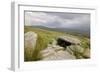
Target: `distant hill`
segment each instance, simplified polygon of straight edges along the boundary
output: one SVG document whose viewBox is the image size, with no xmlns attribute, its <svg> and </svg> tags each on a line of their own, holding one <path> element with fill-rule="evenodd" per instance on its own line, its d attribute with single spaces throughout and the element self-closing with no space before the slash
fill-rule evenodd
<svg viewBox="0 0 100 73">
<path fill-rule="evenodd" d="M 82 36 L 90 37 L 90 29 L 86 29 L 82 30 L 82 28 L 51 28 L 43 26 L 30 26 L 34 28 L 39 28 L 47 30 L 56 31 L 68 33 Z"/>
</svg>

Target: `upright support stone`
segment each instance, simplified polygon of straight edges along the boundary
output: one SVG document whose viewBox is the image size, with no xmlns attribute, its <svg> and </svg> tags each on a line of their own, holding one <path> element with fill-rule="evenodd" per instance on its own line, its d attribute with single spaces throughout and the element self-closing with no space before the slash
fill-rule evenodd
<svg viewBox="0 0 100 73">
<path fill-rule="evenodd" d="M 34 47 L 35 47 L 37 39 L 37 34 L 34 32 L 30 31 L 30 32 L 25 33 L 24 37 L 25 37 L 24 41 L 24 45 L 25 49 L 24 47 L 25 53 L 25 59 L 26 57 L 29 61 L 32 57 L 32 55 L 35 49 Z"/>
</svg>

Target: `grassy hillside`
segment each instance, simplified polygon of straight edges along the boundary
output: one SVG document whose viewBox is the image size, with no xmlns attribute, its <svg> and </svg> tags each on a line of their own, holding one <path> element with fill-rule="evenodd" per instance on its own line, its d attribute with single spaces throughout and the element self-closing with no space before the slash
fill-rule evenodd
<svg viewBox="0 0 100 73">
<path fill-rule="evenodd" d="M 74 37 L 79 39 L 80 41 L 81 39 L 81 44 L 83 48 L 90 48 L 90 44 L 89 40 L 90 42 L 89 38 L 84 37 L 80 36 L 76 36 L 71 34 L 67 34 L 67 32 L 65 33 L 66 32 L 61 32 L 46 30 L 38 28 L 28 27 L 30 26 L 25 26 L 24 29 L 24 33 L 29 32 L 27 31 L 32 31 L 36 33 L 37 33 L 38 37 L 35 48 L 35 52 L 34 50 L 33 55 L 31 58 L 27 58 L 28 53 L 27 55 L 25 51 L 24 56 L 25 56 L 24 59 L 26 61 L 35 61 L 43 59 L 42 58 L 40 53 L 39 55 L 39 52 L 47 47 L 49 43 L 52 43 L 53 39 L 55 39 L 59 36 L 64 36 L 62 35 L 66 36 L 70 36 L 74 38 Z"/>
</svg>

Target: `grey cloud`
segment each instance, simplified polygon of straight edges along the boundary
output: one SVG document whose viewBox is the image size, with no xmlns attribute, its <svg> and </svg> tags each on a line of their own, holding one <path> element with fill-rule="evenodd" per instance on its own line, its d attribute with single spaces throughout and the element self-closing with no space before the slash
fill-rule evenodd
<svg viewBox="0 0 100 73">
<path fill-rule="evenodd" d="M 89 17 L 90 17 L 90 14 L 89 13 L 85 14 L 87 13 L 69 13 L 59 12 L 55 12 L 51 13 L 49 12 L 45 12 L 53 16 L 54 15 L 58 16 L 65 19 L 74 19 L 78 17 L 79 18 L 84 17 L 82 16 Z"/>
<path fill-rule="evenodd" d="M 79 28 L 86 29 L 90 29 L 90 14 L 87 14 L 83 13 L 85 14 L 81 13 L 66 13 L 52 12 L 26 12 L 25 15 L 25 25 L 28 26 L 29 25 L 34 26 L 38 25 L 45 26 L 53 28 L 61 28 L 59 27 L 64 28 Z"/>
</svg>

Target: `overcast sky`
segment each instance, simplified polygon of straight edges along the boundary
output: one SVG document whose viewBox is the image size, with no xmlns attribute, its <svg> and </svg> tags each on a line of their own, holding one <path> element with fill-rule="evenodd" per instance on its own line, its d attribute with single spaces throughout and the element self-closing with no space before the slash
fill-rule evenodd
<svg viewBox="0 0 100 73">
<path fill-rule="evenodd" d="M 85 29 L 83 28 L 88 29 L 90 28 L 90 14 L 75 13 L 63 13 L 49 12 L 25 12 L 25 26 L 45 26 L 51 28 L 82 28 Z"/>
</svg>

